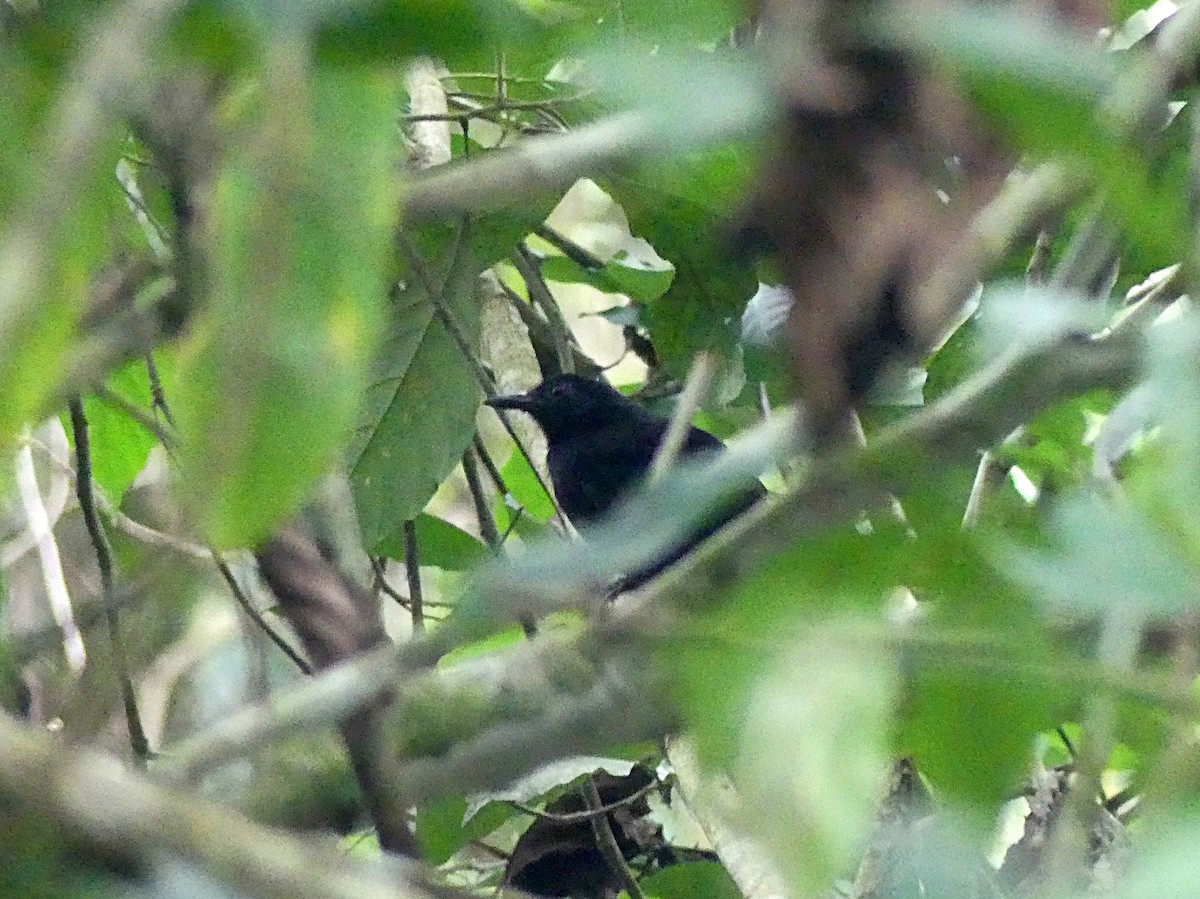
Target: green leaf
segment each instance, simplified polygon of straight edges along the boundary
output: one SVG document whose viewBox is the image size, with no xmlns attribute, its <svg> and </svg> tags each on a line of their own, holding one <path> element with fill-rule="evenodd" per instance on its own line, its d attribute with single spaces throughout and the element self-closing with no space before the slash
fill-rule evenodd
<svg viewBox="0 0 1200 899">
<path fill-rule="evenodd" d="M 397 540 L 403 521 L 417 517 L 442 482 L 455 468 L 473 437 L 482 392 L 469 362 L 447 328 L 435 317 L 433 301 L 425 291 L 425 280 L 447 285 L 439 298 L 465 341 L 473 348 L 478 344 L 480 310 L 472 292 L 477 268 L 462 254 L 452 250 L 445 274 L 426 257 L 420 260 L 425 272 L 409 272 L 392 314 L 390 334 L 375 365 L 374 376 L 349 453 L 356 503 L 367 550 L 377 553 L 384 540 Z"/>
<path fill-rule="evenodd" d="M 113 502 L 119 505 L 121 498 L 145 465 L 151 449 L 157 442 L 157 438 L 141 424 L 103 400 L 88 396 L 84 401 L 84 410 L 88 423 L 93 479 Z M 128 363 L 109 377 L 107 388 L 149 411 L 150 390 L 145 362 L 139 360 Z M 72 430 L 64 418 L 64 426 L 69 436 Z M 163 370 L 162 360 L 158 359 L 160 374 Z"/>
<path fill-rule="evenodd" d="M 490 553 L 482 542 L 449 522 L 431 515 L 422 513 L 415 518 L 416 538 L 420 564 L 456 571 L 468 570 L 490 558 Z M 403 538 L 399 535 L 393 534 L 381 541 L 376 548 L 377 553 L 399 561 L 405 558 Z"/>
<path fill-rule="evenodd" d="M 525 511 L 525 515 L 540 523 L 546 523 L 554 514 L 554 506 L 546 491 L 538 481 L 534 471 L 525 457 L 519 450 L 515 450 L 501 470 L 501 476 L 511 496 Z M 506 527 L 509 521 L 504 521 Z"/>
<path fill-rule="evenodd" d="M 771 818 L 752 815 L 757 835 L 771 851 L 797 895 L 816 895 L 851 863 L 869 831 L 876 808 L 878 779 L 887 766 L 887 743 L 897 663 L 886 651 L 861 642 L 813 631 L 766 661 L 748 698 L 735 773 L 748 808 L 772 808 Z"/>
<path fill-rule="evenodd" d="M 505 803 L 490 803 L 466 820 L 467 805 L 466 800 L 460 797 L 451 797 L 421 807 L 417 813 L 415 825 L 416 836 L 426 860 L 435 865 L 444 864 L 460 849 L 473 840 L 483 838 L 518 813 Z"/>
<path fill-rule="evenodd" d="M 714 347 L 730 355 L 737 340 L 741 313 L 758 286 L 757 275 L 751 263 L 733 256 L 721 236 L 742 198 L 752 166 L 748 152 L 739 146 L 728 147 L 680 159 L 677 166 L 662 165 L 646 169 L 635 177 L 613 177 L 604 186 L 626 211 L 633 233 L 648 240 L 658 254 L 675 266 L 675 276 L 669 291 L 645 305 L 644 321 L 660 359 L 675 375 L 684 376 L 696 352 Z"/>
<path fill-rule="evenodd" d="M 927 603 L 905 661 L 905 696 L 895 736 L 895 753 L 912 757 L 920 771 L 961 811 L 973 813 L 976 825 L 993 816 L 996 805 L 1017 790 L 1025 773 L 1034 737 L 1068 716 L 1077 697 L 1058 683 L 1055 672 L 1074 661 L 1066 652 L 1052 645 L 1034 601 L 1014 591 L 991 561 L 990 537 L 960 532 L 956 520 L 912 543 L 897 577 Z"/>
<path fill-rule="evenodd" d="M 1094 392 L 1045 410 L 1026 425 L 1019 440 L 1004 444 L 996 450 L 997 457 L 1020 466 L 1035 484 L 1056 493 L 1084 483 L 1092 474 L 1092 449 L 1085 444 L 1089 424 L 1112 407 L 1112 396 L 1106 392 Z"/>
<path fill-rule="evenodd" d="M 720 863 L 709 861 L 696 861 L 671 866 L 655 872 L 641 879 L 639 883 L 648 899 L 740 899 L 742 894 L 724 867 Z M 628 897 L 623 891 L 621 897 Z"/>
<path fill-rule="evenodd" d="M 323 17 L 316 42 L 318 56 L 332 61 L 353 63 L 369 59 L 400 61 L 419 54 L 452 59 L 478 54 L 480 47 L 494 48 L 498 44 L 535 45 L 545 34 L 543 26 L 531 13 L 530 4 L 513 0 L 410 0 L 401 4 L 384 0 L 329 4 L 329 13 Z"/>
<path fill-rule="evenodd" d="M 1013 76 L 1028 84 L 1042 84 L 1058 91 L 1097 100 L 1110 88 L 1119 68 L 1115 57 L 1080 31 L 1053 24 L 1051 19 L 1030 16 L 1009 8 L 964 5 L 947 7 L 936 12 L 914 7 L 899 7 L 878 24 L 877 34 L 886 42 L 928 57 L 933 62 L 993 78 Z"/>
<path fill-rule="evenodd" d="M 236 151 L 218 176 L 211 212 L 213 239 L 210 301 L 181 351 L 177 409 L 185 486 L 197 527 L 220 547 L 254 544 L 297 508 L 334 458 L 349 432 L 376 338 L 396 205 L 393 186 L 395 84 L 364 69 L 308 70 L 301 50 L 283 43 L 269 53 L 263 95 L 267 104 L 252 140 Z"/>
<path fill-rule="evenodd" d="M 1082 490 L 1061 499 L 1054 507 L 1048 526 L 1055 546 L 1049 551 L 1009 549 L 1007 567 L 1014 577 L 1029 587 L 1033 595 L 1052 609 L 1089 614 L 1115 609 L 1137 621 L 1172 617 L 1200 607 L 1200 588 L 1196 578 L 1200 552 L 1175 530 L 1159 529 L 1126 502 L 1115 502 Z"/>
<path fill-rule="evenodd" d="M 673 269 L 653 269 L 630 257 L 623 251 L 598 271 L 589 271 L 582 268 L 576 262 L 565 256 L 552 256 L 543 260 L 541 267 L 542 274 L 547 280 L 562 283 L 586 283 L 605 293 L 626 295 L 633 301 L 645 303 L 658 299 L 668 290 L 674 277 Z"/>
</svg>

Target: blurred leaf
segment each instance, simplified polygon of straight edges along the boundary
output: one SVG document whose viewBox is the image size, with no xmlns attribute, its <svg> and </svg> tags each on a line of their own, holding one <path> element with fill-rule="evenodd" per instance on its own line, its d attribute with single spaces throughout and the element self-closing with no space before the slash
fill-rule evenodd
<svg viewBox="0 0 1200 899">
<path fill-rule="evenodd" d="M 884 406 L 920 407 L 924 405 L 924 388 L 928 376 L 923 368 L 916 366 L 888 367 L 872 387 L 867 400 L 871 405 Z"/>
<path fill-rule="evenodd" d="M 1047 526 L 1054 544 L 1050 551 L 1011 548 L 1003 554 L 1005 567 L 1050 609 L 1089 614 L 1118 609 L 1139 621 L 1176 615 L 1200 607 L 1200 588 L 1197 584 L 1197 548 L 1180 542 L 1178 534 L 1153 527 L 1135 508 L 1080 490 L 1055 503 Z"/>
<path fill-rule="evenodd" d="M 362 2 L 340 2 L 329 4 L 329 12 L 321 18 L 317 41 L 318 57 L 350 63 L 371 59 L 396 61 L 419 55 L 454 59 L 483 47 L 490 48 L 510 42 L 524 46 L 535 45 L 544 32 L 541 24 L 531 13 L 532 5 L 515 0 L 409 0 L 399 3 L 382 0 Z"/>
<path fill-rule="evenodd" d="M 1043 692 L 1047 687 L 1035 677 L 988 670 L 984 665 L 964 665 L 961 659 L 938 660 L 927 657 L 911 667 L 896 751 L 912 757 L 921 772 L 957 807 L 975 812 L 981 819 L 991 815 L 999 802 L 1012 795 L 1019 787 L 1026 770 L 1034 734 L 1052 723 Z M 979 656 L 987 651 L 980 646 Z"/>
<path fill-rule="evenodd" d="M 1021 468 L 1037 486 L 1057 492 L 1079 485 L 1092 477 L 1092 449 L 1084 443 L 1090 423 L 1112 407 L 1112 396 L 1106 392 L 1095 392 L 1060 404 L 1043 411 L 1026 425 L 1019 440 L 1004 444 L 996 450 L 997 457 Z"/>
<path fill-rule="evenodd" d="M 269 56 L 264 94 L 269 101 L 255 139 L 235 152 L 219 176 L 212 209 L 213 247 L 211 300 L 181 351 L 177 409 L 186 486 L 198 528 L 221 547 L 253 544 L 303 501 L 315 480 L 333 460 L 350 427 L 377 332 L 389 241 L 394 223 L 394 83 L 363 70 L 311 70 L 293 45 L 278 45 Z"/>
<path fill-rule="evenodd" d="M 719 862 L 705 861 L 695 861 L 670 866 L 642 878 L 639 883 L 648 899 L 740 899 L 742 894 L 724 867 Z M 624 892 L 620 896 L 628 898 Z"/>
<path fill-rule="evenodd" d="M 1142 899 L 1149 896 L 1191 896 L 1195 890 L 1195 847 L 1200 837 L 1200 826 L 1195 817 L 1171 816 L 1164 815 L 1145 842 L 1139 839 L 1137 852 L 1133 853 L 1129 871 L 1109 893 L 1114 899 Z"/>
<path fill-rule="evenodd" d="M 991 77 L 1016 76 L 1024 83 L 1046 85 L 1058 91 L 1093 100 L 1100 98 L 1112 85 L 1119 70 L 1117 59 L 1084 33 L 1013 8 L 950 4 L 938 9 L 936 14 L 923 7 L 897 7 L 879 24 L 879 36 L 940 64 Z"/>
<path fill-rule="evenodd" d="M 415 530 L 420 564 L 455 571 L 469 570 L 490 557 L 487 547 L 479 540 L 444 519 L 423 513 L 415 518 Z M 381 541 L 376 548 L 379 553 L 397 561 L 405 559 L 403 535 L 393 534 Z"/>
<path fill-rule="evenodd" d="M 623 33 L 644 39 L 654 44 L 671 42 L 705 44 L 727 40 L 730 32 L 746 15 L 742 5 L 732 0 L 621 0 L 619 6 L 609 1 L 598 4 L 593 1 L 592 6 L 606 6 L 619 17 L 618 24 Z"/>
<path fill-rule="evenodd" d="M 719 144 L 723 149 L 764 129 L 776 111 L 776 100 L 768 88 L 771 78 L 755 57 L 694 48 L 639 45 L 619 38 L 615 41 L 597 42 L 588 58 L 589 68 L 599 80 L 602 95 L 618 108 L 641 108 L 653 118 L 653 134 L 676 157 L 694 147 Z M 664 154 L 648 148 L 644 158 L 652 164 L 662 159 Z M 695 159 L 692 168 L 700 168 Z"/>
<path fill-rule="evenodd" d="M 605 293 L 626 295 L 633 301 L 644 303 L 655 301 L 668 290 L 674 277 L 672 269 L 652 269 L 622 251 L 599 271 L 589 271 L 582 268 L 574 261 L 564 256 L 550 256 L 542 261 L 541 272 L 547 280 L 562 283 L 586 283 Z"/>
<path fill-rule="evenodd" d="M 966 5 L 941 8 L 936 15 L 913 7 L 893 17 L 881 30 L 887 41 L 895 41 L 965 75 L 981 110 L 998 124 L 1021 153 L 1058 156 L 1083 165 L 1096 180 L 1133 245 L 1140 250 L 1139 261 L 1168 265 L 1188 251 L 1187 163 L 1164 167 L 1157 158 L 1147 156 L 1131 142 L 1120 139 L 1098 111 L 1130 66 L 1130 56 L 1108 52 L 1083 33 L 1009 8 Z"/>
<path fill-rule="evenodd" d="M 848 867 L 869 831 L 876 810 L 880 772 L 887 770 L 887 741 L 896 675 L 895 661 L 880 647 L 816 630 L 765 660 L 746 703 L 736 775 L 745 805 L 745 822 L 770 851 L 797 895 L 816 895 Z M 757 813 L 760 808 L 772 808 L 770 820 Z"/>
<path fill-rule="evenodd" d="M 471 643 L 459 646 L 444 656 L 439 662 L 439 667 L 448 667 L 472 659 L 480 658 L 491 654 L 520 644 L 527 638 L 521 627 L 514 626 Z"/>
<path fill-rule="evenodd" d="M 1071 712 L 1064 703 L 1073 696 L 1053 679 L 1056 661 L 1066 665 L 1071 656 L 1053 648 L 1033 600 L 1013 591 L 990 560 L 990 540 L 985 534 L 963 533 L 956 524 L 960 513 L 956 507 L 939 530 L 925 532 L 900 558 L 899 579 L 924 600 L 922 619 L 914 624 L 914 642 L 902 658 L 906 696 L 896 734 L 896 753 L 912 756 L 919 769 L 962 810 L 975 813 L 978 824 L 1018 787 L 1026 769 L 1035 734 L 1054 726 Z"/>
<path fill-rule="evenodd" d="M 28 42 L 6 41 L 0 49 L 0 75 L 5 86 L 0 95 L 0 177 L 0 294 L 0 383 L 5 384 L 0 408 L 0 452 L 5 452 L 24 425 L 50 414 L 64 376 L 76 361 L 73 342 L 81 313 L 87 309 L 91 282 L 102 267 L 113 197 L 118 191 L 111 174 L 117 157 L 118 133 L 106 119 L 98 134 L 86 136 L 70 159 L 61 159 L 56 147 L 45 146 L 57 109 L 62 46 L 53 43 L 71 39 L 71 33 L 38 26 L 23 35 Z M 108 372 L 98 371 L 86 375 L 102 379 Z"/>
</svg>

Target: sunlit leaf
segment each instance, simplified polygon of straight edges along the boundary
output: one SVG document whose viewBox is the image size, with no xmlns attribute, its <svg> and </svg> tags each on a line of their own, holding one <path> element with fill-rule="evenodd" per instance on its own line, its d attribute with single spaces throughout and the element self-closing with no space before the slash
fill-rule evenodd
<svg viewBox="0 0 1200 899">
<path fill-rule="evenodd" d="M 670 286 L 675 273 L 670 269 L 653 269 L 621 252 L 599 271 L 587 271 L 566 256 L 552 256 L 543 260 L 541 267 L 543 276 L 548 280 L 563 283 L 586 283 L 606 293 L 624 294 L 632 300 L 644 303 L 658 299 Z"/>
<path fill-rule="evenodd" d="M 793 886 L 795 895 L 815 895 L 849 865 L 871 826 L 878 795 L 877 781 L 887 765 L 887 741 L 896 675 L 895 660 L 876 647 L 815 632 L 767 660 L 748 698 L 735 773 L 747 805 L 746 818 Z M 769 823 L 751 810 L 766 807 L 774 809 Z"/>
<path fill-rule="evenodd" d="M 444 519 L 422 513 L 415 518 L 415 530 L 420 564 L 458 571 L 469 569 L 490 557 L 487 547 L 479 540 Z M 404 542 L 399 535 L 391 535 L 379 543 L 375 549 L 379 553 L 400 562 L 405 558 Z"/>
<path fill-rule="evenodd" d="M 729 352 L 738 337 L 740 317 L 758 282 L 752 265 L 733 256 L 720 232 L 726 226 L 740 201 L 750 173 L 751 160 L 743 148 L 729 147 L 687 159 L 687 168 L 664 165 L 652 167 L 632 178 L 614 178 L 604 186 L 626 211 L 633 234 L 648 240 L 658 254 L 675 266 L 675 278 L 667 292 L 645 305 L 642 322 L 647 326 L 657 354 L 670 369 L 682 376 L 698 351 L 715 347 Z"/>
<path fill-rule="evenodd" d="M 742 894 L 724 867 L 719 862 L 705 861 L 696 861 L 671 866 L 655 872 L 641 879 L 639 883 L 645 895 L 651 899 L 739 899 Z M 621 897 L 628 896 L 622 892 Z"/>
<path fill-rule="evenodd" d="M 84 410 L 88 423 L 92 463 L 92 474 L 95 481 L 113 501 L 117 503 L 145 465 L 151 449 L 157 442 L 157 438 L 141 424 L 103 400 L 87 396 L 84 400 Z M 142 408 L 150 415 L 150 390 L 145 363 L 139 360 L 128 363 L 110 377 L 106 386 Z M 67 433 L 71 435 L 71 428 L 66 424 Z"/>
</svg>

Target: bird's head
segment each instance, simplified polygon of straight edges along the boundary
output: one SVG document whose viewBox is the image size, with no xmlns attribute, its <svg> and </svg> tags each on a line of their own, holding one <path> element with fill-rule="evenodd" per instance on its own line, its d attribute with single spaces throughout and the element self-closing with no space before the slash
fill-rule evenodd
<svg viewBox="0 0 1200 899">
<path fill-rule="evenodd" d="M 549 440 L 564 439 L 625 420 L 631 414 L 644 414 L 639 406 L 605 383 L 571 374 L 560 374 L 547 379 L 531 390 L 522 394 L 494 396 L 486 401 L 489 406 L 498 409 L 511 409 L 526 412 L 535 419 Z"/>
</svg>

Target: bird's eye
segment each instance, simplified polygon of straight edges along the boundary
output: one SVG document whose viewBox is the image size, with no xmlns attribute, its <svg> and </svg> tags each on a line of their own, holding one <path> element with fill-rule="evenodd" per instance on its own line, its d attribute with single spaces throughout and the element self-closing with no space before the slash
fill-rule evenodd
<svg viewBox="0 0 1200 899">
<path fill-rule="evenodd" d="M 565 383 L 561 383 L 554 386 L 552 390 L 553 395 L 557 397 L 564 397 L 570 395 L 570 385 Z"/>
</svg>

